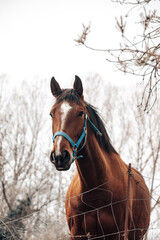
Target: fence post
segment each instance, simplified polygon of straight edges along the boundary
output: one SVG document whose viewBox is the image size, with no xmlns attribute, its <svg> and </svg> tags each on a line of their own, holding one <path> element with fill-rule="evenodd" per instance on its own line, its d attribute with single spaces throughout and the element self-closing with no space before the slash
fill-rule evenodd
<svg viewBox="0 0 160 240">
<path fill-rule="evenodd" d="M 124 240 L 128 240 L 128 224 L 129 208 L 129 203 L 130 187 L 130 180 L 132 173 L 131 167 L 131 163 L 129 163 L 128 170 L 128 183 L 127 188 L 126 199 L 126 203 L 125 218 L 125 223 L 124 236 Z"/>
</svg>

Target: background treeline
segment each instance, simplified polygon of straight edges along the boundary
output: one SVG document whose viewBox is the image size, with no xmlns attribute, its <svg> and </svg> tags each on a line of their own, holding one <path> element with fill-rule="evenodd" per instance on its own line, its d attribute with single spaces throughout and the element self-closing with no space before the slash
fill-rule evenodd
<svg viewBox="0 0 160 240">
<path fill-rule="evenodd" d="M 35 83 L 29 83 L 23 82 L 17 90 L 14 90 L 7 81 L 6 76 L 2 75 L 0 78 L 0 207 L 0 239 L 6 239 L 15 240 L 19 239 L 26 240 L 52 240 L 69 239 L 69 235 L 65 217 L 64 202 L 66 191 L 75 170 L 74 164 L 69 172 L 57 172 L 49 160 L 49 156 L 52 146 L 51 135 L 51 122 L 49 114 L 50 109 L 54 101 L 50 93 L 49 82 L 40 80 Z M 152 215 L 150 229 L 145 239 L 160 239 L 160 222 L 159 218 L 160 210 L 160 167 L 159 163 L 160 159 L 160 126 L 159 122 L 160 116 L 160 103 L 158 99 L 147 115 L 141 108 L 137 107 L 141 98 L 141 91 L 135 87 L 125 88 L 109 85 L 97 74 L 89 74 L 88 78 L 83 80 L 86 100 L 98 108 L 101 115 L 105 123 L 108 132 L 113 144 L 126 163 L 131 162 L 133 167 L 137 168 L 145 178 L 149 188 L 152 200 Z M 69 83 L 69 87 L 73 85 Z"/>
</svg>

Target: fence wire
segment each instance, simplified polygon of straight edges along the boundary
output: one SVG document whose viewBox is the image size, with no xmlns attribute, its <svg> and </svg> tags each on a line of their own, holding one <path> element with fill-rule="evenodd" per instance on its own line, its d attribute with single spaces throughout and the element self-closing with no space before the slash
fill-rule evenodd
<svg viewBox="0 0 160 240">
<path fill-rule="evenodd" d="M 84 205 L 85 203 L 83 195 L 98 189 L 102 191 L 110 191 L 111 195 L 111 203 L 98 207 L 94 207 L 90 210 L 85 212 L 81 212 L 75 215 L 69 216 L 72 218 L 83 216 L 85 224 L 85 220 L 86 214 L 95 212 L 97 216 L 98 221 L 101 228 L 102 234 L 101 236 L 93 236 L 87 232 L 87 226 L 85 226 L 85 235 L 72 235 L 68 232 L 67 234 L 67 226 L 64 226 L 65 222 L 65 217 L 63 214 L 57 221 L 51 222 L 53 221 L 47 222 L 43 221 L 43 217 L 45 213 L 45 209 L 41 209 L 21 217 L 11 220 L 7 220 L 1 217 L 0 220 L 0 229 L 1 237 L 0 239 L 5 240 L 28 240 L 28 233 L 30 240 L 45 240 L 43 239 L 50 240 L 60 240 L 64 239 L 69 240 L 71 237 L 75 239 L 77 238 L 81 239 L 85 238 L 93 240 L 96 239 L 109 239 L 109 237 L 117 236 L 119 240 L 124 235 L 124 231 L 119 230 L 118 224 L 116 220 L 114 211 L 113 206 L 120 203 L 126 202 L 126 198 L 119 201 L 113 202 L 113 193 L 109 190 L 104 190 L 102 187 L 111 182 L 119 178 L 123 175 L 128 173 L 124 172 L 124 173 L 114 179 L 108 181 L 91 189 L 80 194 L 74 196 L 67 200 L 69 201 L 74 198 L 80 197 Z M 101 222 L 99 216 L 99 211 L 111 206 L 113 217 L 117 231 L 110 233 L 105 233 Z M 155 222 L 156 214 L 155 212 L 151 218 L 150 225 L 147 232 L 147 238 L 143 238 L 146 240 L 160 240 L 160 221 L 158 218 Z M 155 196 L 149 196 L 152 201 L 152 205 L 157 205 L 157 211 L 159 210 L 158 208 L 160 205 L 160 195 L 158 192 L 155 194 L 158 200 L 155 199 Z M 129 232 L 144 231 L 147 229 L 140 229 L 135 227 L 134 219 L 132 219 L 133 224 L 133 228 L 128 230 Z M 128 200 L 138 201 L 143 201 L 148 199 L 135 199 L 131 198 Z M 22 221 L 25 227 L 18 226 L 18 223 Z M 34 224 L 34 228 L 32 228 L 32 223 L 38 221 L 38 225 Z M 142 176 L 146 179 L 153 179 L 147 176 Z M 50 209 L 55 207 L 55 203 L 50 206 Z M 63 219 L 63 224 L 59 222 Z M 160 182 L 160 179 L 154 179 Z M 42 232 L 46 234 L 46 236 L 43 235 Z M 134 240 L 137 240 L 135 236 Z M 52 227 L 54 223 L 54 228 Z M 61 231 L 63 227 L 63 232 Z"/>
</svg>

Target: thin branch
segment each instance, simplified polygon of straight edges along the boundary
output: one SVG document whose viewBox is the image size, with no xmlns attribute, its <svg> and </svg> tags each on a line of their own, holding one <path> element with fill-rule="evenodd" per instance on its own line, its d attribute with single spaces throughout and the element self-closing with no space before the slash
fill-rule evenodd
<svg viewBox="0 0 160 240">
<path fill-rule="evenodd" d="M 14 240 L 15 240 L 15 238 L 12 232 L 6 223 L 1 219 L 0 220 L 5 227 L 7 228 L 11 235 L 13 239 Z M 6 240 L 6 237 L 5 238 Z"/>
<path fill-rule="evenodd" d="M 3 196 L 8 207 L 10 211 L 12 210 L 11 206 L 9 202 L 6 194 L 5 184 L 1 179 L 2 188 Z"/>
</svg>

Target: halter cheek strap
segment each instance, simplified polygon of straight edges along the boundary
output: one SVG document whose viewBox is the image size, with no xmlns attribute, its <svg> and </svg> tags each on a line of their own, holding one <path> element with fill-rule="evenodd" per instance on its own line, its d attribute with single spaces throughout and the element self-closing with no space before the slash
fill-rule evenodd
<svg viewBox="0 0 160 240">
<path fill-rule="evenodd" d="M 56 132 L 52 138 L 53 142 L 54 145 L 55 139 L 58 136 L 62 136 L 68 140 L 68 141 L 71 145 L 73 149 L 73 155 L 72 164 L 76 159 L 84 157 L 81 155 L 77 157 L 74 156 L 76 156 L 76 152 L 82 150 L 84 146 L 86 141 L 87 131 L 86 125 L 87 119 L 88 121 L 95 132 L 99 134 L 101 137 L 102 135 L 102 134 L 91 121 L 87 115 L 88 114 L 85 114 L 84 125 L 83 131 L 77 142 L 75 143 L 65 132 L 61 131 Z M 83 141 L 84 141 L 82 147 L 79 149 L 78 149 L 80 145 L 82 142 Z"/>
</svg>

